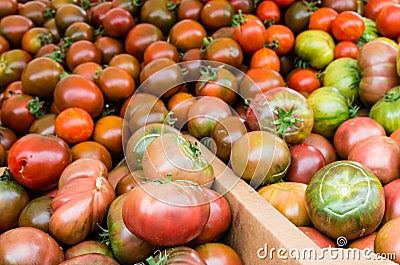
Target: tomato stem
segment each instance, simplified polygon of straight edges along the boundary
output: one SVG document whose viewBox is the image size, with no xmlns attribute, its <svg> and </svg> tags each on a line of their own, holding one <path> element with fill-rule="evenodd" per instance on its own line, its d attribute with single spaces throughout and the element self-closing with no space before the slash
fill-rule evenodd
<svg viewBox="0 0 400 265">
<path fill-rule="evenodd" d="M 44 13 L 43 15 L 46 21 L 47 20 L 54 18 L 56 10 L 55 12 L 55 9 L 50 8 L 46 8 L 44 9 Z"/>
<path fill-rule="evenodd" d="M 394 102 L 398 100 L 399 98 L 400 100 L 400 95 L 399 90 L 391 90 L 384 94 L 384 101 L 389 102 Z"/>
<path fill-rule="evenodd" d="M 35 116 L 37 118 L 39 118 L 46 114 L 45 101 L 39 101 L 39 98 L 37 97 L 34 98 L 28 101 L 27 106 L 31 114 Z"/>
<path fill-rule="evenodd" d="M 247 17 L 243 14 L 241 9 L 239 9 L 237 14 L 236 14 L 233 16 L 232 25 L 233 28 L 238 27 L 240 33 L 241 30 L 241 28 L 240 26 L 247 22 Z"/>
<path fill-rule="evenodd" d="M 201 75 L 205 78 L 202 81 L 200 86 L 199 89 L 202 89 L 209 81 L 213 81 L 217 79 L 217 75 L 220 68 L 221 70 L 221 66 L 217 67 L 206 66 L 202 65 L 201 67 L 200 65 L 200 71 Z"/>
<path fill-rule="evenodd" d="M 294 129 L 299 130 L 299 126 L 298 128 L 295 123 L 304 122 L 304 120 L 300 119 L 297 118 L 293 116 L 294 109 L 294 105 L 288 110 L 290 111 L 285 111 L 285 110 L 277 106 L 275 109 L 275 113 L 278 117 L 278 119 L 274 121 L 274 124 L 279 126 L 278 130 L 275 132 L 279 135 L 284 139 L 288 129 L 290 128 Z"/>
</svg>

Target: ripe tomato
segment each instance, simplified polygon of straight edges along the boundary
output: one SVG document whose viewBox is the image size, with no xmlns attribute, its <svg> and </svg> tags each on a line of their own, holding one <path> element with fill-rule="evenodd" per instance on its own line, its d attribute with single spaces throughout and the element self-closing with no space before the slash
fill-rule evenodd
<svg viewBox="0 0 400 265">
<path fill-rule="evenodd" d="M 118 39 L 124 39 L 126 35 L 135 24 L 134 18 L 131 13 L 124 9 L 119 7 L 114 7 L 107 11 L 102 20 L 102 27 L 103 25 L 105 35 Z"/>
<path fill-rule="evenodd" d="M 84 141 L 82 142 L 74 145 L 71 149 L 72 154 L 73 158 L 74 161 L 81 158 L 94 158 L 98 159 L 103 162 L 106 166 L 108 170 L 111 170 L 113 165 L 111 155 L 107 148 L 102 145 L 102 144 L 92 141 Z"/>
<path fill-rule="evenodd" d="M 201 24 L 208 30 L 212 32 L 222 27 L 226 26 L 230 26 L 232 22 L 233 16 L 235 12 L 234 8 L 230 2 L 231 1 L 208 0 L 204 5 L 201 11 Z"/>
<path fill-rule="evenodd" d="M 147 182 L 129 192 L 122 207 L 122 217 L 125 224 L 129 231 L 153 245 L 166 247 L 171 246 L 183 245 L 200 235 L 206 224 L 210 214 L 210 206 L 207 196 L 200 186 L 187 183 L 167 181 L 158 182 Z M 149 207 L 154 210 L 149 211 Z M 167 224 L 164 220 L 168 220 Z"/>
<path fill-rule="evenodd" d="M 206 243 L 196 247 L 195 249 L 201 257 L 206 263 L 208 265 L 243 265 L 242 261 L 240 257 L 236 251 L 227 245 L 222 243 Z"/>
<path fill-rule="evenodd" d="M 394 3 L 398 3 L 398 0 L 369 0 L 365 5 L 363 11 L 364 9 L 364 16 L 375 21 L 377 16 L 379 12 L 384 6 L 389 4 L 390 5 Z"/>
<path fill-rule="evenodd" d="M 10 15 L 3 17 L 0 21 L 0 31 L 2 36 L 7 39 L 12 49 L 13 48 L 21 48 L 21 41 L 22 37 L 27 30 L 34 27 L 34 25 L 32 21 L 28 18 L 21 15 L 13 14 L 15 15 Z"/>
<path fill-rule="evenodd" d="M 73 71 L 74 68 L 80 64 L 86 62 L 94 62 L 100 64 L 101 64 L 102 60 L 102 58 L 101 51 L 96 47 L 94 43 L 86 40 L 81 40 L 74 42 L 68 49 L 66 55 L 66 63 L 70 71 Z"/>
<path fill-rule="evenodd" d="M 94 40 L 94 29 L 92 26 L 85 22 L 77 21 L 68 26 L 63 35 L 64 39 L 65 38 L 69 37 L 72 42 L 75 42 L 79 40 L 85 40 L 93 42 Z"/>
<path fill-rule="evenodd" d="M 348 58 L 357 59 L 359 48 L 357 44 L 351 41 L 341 41 L 335 45 L 334 55 L 335 59 L 346 57 Z"/>
<path fill-rule="evenodd" d="M 77 107 L 71 107 L 63 110 L 59 113 L 55 121 L 55 134 L 59 137 L 64 140 L 69 144 L 76 144 L 80 142 L 86 141 L 90 139 L 92 135 L 94 127 L 94 123 L 92 118 L 90 114 L 85 110 L 81 108 Z"/>
<path fill-rule="evenodd" d="M 334 37 L 337 41 L 351 41 L 355 42 L 359 40 L 365 29 L 365 24 L 363 19 L 360 14 L 353 11 L 346 11 L 339 13 L 336 17 L 332 22 L 332 33 Z"/>
<path fill-rule="evenodd" d="M 12 15 L 17 13 L 18 9 L 18 2 L 15 0 L 9 0 L 1 2 L 0 13 L 0 18 L 4 17 L 8 15 Z"/>
<path fill-rule="evenodd" d="M 94 82 L 98 72 L 103 69 L 103 66 L 95 62 L 84 62 L 75 67 L 74 70 L 70 73 L 80 75 L 84 77 L 90 81 Z"/>
<path fill-rule="evenodd" d="M 315 11 L 311 14 L 309 22 L 308 29 L 316 29 L 325 31 L 330 34 L 332 34 L 332 23 L 335 19 L 337 17 L 338 13 L 335 9 L 328 7 L 321 7 Z"/>
<path fill-rule="evenodd" d="M 201 13 L 202 9 L 204 5 L 202 1 L 198 0 L 182 0 L 176 10 L 178 22 L 179 21 L 186 19 L 192 19 L 196 21 L 200 21 Z"/>
<path fill-rule="evenodd" d="M 121 53 L 111 58 L 111 59 L 108 64 L 110 66 L 115 66 L 119 67 L 123 69 L 131 75 L 134 79 L 137 86 L 139 85 L 139 75 L 141 70 L 141 66 L 140 63 L 137 58 L 130 54 L 126 53 Z"/>
<path fill-rule="evenodd" d="M 173 113 L 173 114 L 176 119 L 176 120 L 173 126 L 178 129 L 182 129 L 185 125 L 188 120 L 188 112 L 190 107 L 196 100 L 196 99 L 192 94 L 185 92 L 178 92 L 169 99 L 167 103 L 168 111 Z"/>
<path fill-rule="evenodd" d="M 63 3 L 57 8 L 54 16 L 56 25 L 60 32 L 64 32 L 68 26 L 75 22 L 81 21 L 82 22 L 88 22 L 88 13 L 81 6 L 71 3 Z"/>
<path fill-rule="evenodd" d="M 280 7 L 284 7 L 288 6 L 297 0 L 272 0 Z"/>
<path fill-rule="evenodd" d="M 107 36 L 102 36 L 97 38 L 94 42 L 95 46 L 100 50 L 102 57 L 102 63 L 107 65 L 111 59 L 115 56 L 124 52 L 123 42 L 121 40 L 117 39 Z"/>
<path fill-rule="evenodd" d="M 231 66 L 239 68 L 242 66 L 243 60 L 243 50 L 239 43 L 234 39 L 230 37 L 222 37 L 220 38 L 215 38 L 210 41 L 206 43 L 202 53 L 204 59 L 206 60 L 215 61 L 231 65 Z"/>
<path fill-rule="evenodd" d="M 259 19 L 255 19 L 251 18 L 245 14 L 240 13 L 236 14 L 235 13 L 233 25 L 234 27 L 233 35 L 234 39 L 239 43 L 245 53 L 252 54 L 259 49 L 263 47 L 267 40 L 267 36 L 266 34 L 265 27 Z"/>
<path fill-rule="evenodd" d="M 57 186 L 60 176 L 63 171 L 72 161 L 72 156 L 71 151 L 67 143 L 60 138 L 48 135 L 32 134 L 27 134 L 16 141 L 11 148 L 8 155 L 8 165 L 11 173 L 18 182 L 27 187 L 33 190 L 43 191 L 51 189 Z"/>
<path fill-rule="evenodd" d="M 281 12 L 279 7 L 276 2 L 275 2 L 271 0 L 265 0 L 258 4 L 258 5 L 256 9 L 256 14 L 266 25 L 270 25 L 279 23 L 281 18 Z"/>
<path fill-rule="evenodd" d="M 44 14 L 44 10 L 49 7 L 49 3 L 47 3 L 43 1 L 38 1 L 34 0 L 36 1 L 29 1 L 19 6 L 18 10 L 18 14 L 26 17 L 32 20 L 33 23 L 38 27 L 42 26 L 46 19 L 45 20 Z"/>
<path fill-rule="evenodd" d="M 122 138 L 123 118 L 118 116 L 113 115 L 109 115 L 101 118 L 96 121 L 95 124 L 92 139 L 97 142 L 105 146 L 110 152 L 113 158 L 117 159 L 121 157 L 123 153 L 122 142 Z"/>
<path fill-rule="evenodd" d="M 294 43 L 294 34 L 292 30 L 288 27 L 284 25 L 276 24 L 277 25 L 272 25 L 267 28 L 266 31 L 267 38 L 266 41 L 266 47 L 268 47 L 272 49 L 280 56 L 287 54 L 293 49 Z"/>
<path fill-rule="evenodd" d="M 286 79 L 287 85 L 288 87 L 297 91 L 307 97 L 311 92 L 319 88 L 322 84 L 321 85 L 320 75 L 318 71 L 314 69 L 310 68 L 296 68 L 290 72 L 287 76 L 287 81 Z"/>
<path fill-rule="evenodd" d="M 143 64 L 145 65 L 149 63 L 151 61 L 158 58 L 167 58 L 171 59 L 177 63 L 181 60 L 180 59 L 179 53 L 177 47 L 169 42 L 161 40 L 152 43 L 145 49 L 144 53 Z"/>
<path fill-rule="evenodd" d="M 19 216 L 18 223 L 18 227 L 33 227 L 41 230 L 49 234 L 49 222 L 51 213 L 50 212 L 50 204 L 53 196 L 47 195 L 43 195 L 38 197 L 31 200 L 24 208 Z"/>
<path fill-rule="evenodd" d="M 385 37 L 392 38 L 398 38 L 400 35 L 400 4 L 389 4 L 382 7 L 377 16 L 375 21 L 376 23 L 376 27 L 381 35 Z"/>
<path fill-rule="evenodd" d="M 280 71 L 280 62 L 279 58 L 277 54 L 273 49 L 265 47 L 263 47 L 254 52 L 250 60 L 250 68 L 256 68 L 265 67 L 270 68 L 278 72 Z"/>
<path fill-rule="evenodd" d="M 134 80 L 132 76 L 127 72 L 119 67 L 113 66 L 109 66 L 99 72 L 97 76 L 96 83 L 102 92 L 104 96 L 105 100 L 112 102 L 124 102 L 128 98 L 134 93 L 136 89 Z"/>
<path fill-rule="evenodd" d="M 288 181 L 290 182 L 279 182 L 265 186 L 258 190 L 258 193 L 290 221 L 297 226 L 310 226 L 311 222 L 308 216 L 307 210 L 306 208 L 305 193 L 307 185 L 303 183 Z"/>
<path fill-rule="evenodd" d="M 11 83 L 17 81 L 21 79 L 21 75 L 24 69 L 28 62 L 32 60 L 32 56 L 28 52 L 21 49 L 13 49 L 0 54 L 0 86 L 3 89 Z"/>
<path fill-rule="evenodd" d="M 203 25 L 196 21 L 192 19 L 185 19 L 179 21 L 171 27 L 168 36 L 169 42 L 173 45 L 181 52 L 185 52 L 191 49 L 200 48 L 203 44 L 203 39 L 207 37 L 207 32 Z"/>
</svg>

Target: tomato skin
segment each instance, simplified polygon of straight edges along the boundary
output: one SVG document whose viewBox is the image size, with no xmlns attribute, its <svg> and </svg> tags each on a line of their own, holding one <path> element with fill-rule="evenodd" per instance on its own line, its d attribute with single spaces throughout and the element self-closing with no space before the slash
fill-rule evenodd
<svg viewBox="0 0 400 265">
<path fill-rule="evenodd" d="M 349 153 L 356 143 L 371 136 L 386 136 L 386 133 L 384 129 L 379 123 L 372 119 L 368 117 L 357 117 L 346 120 L 342 123 L 337 129 L 335 133 L 333 141 L 335 149 L 339 157 L 343 159 L 347 159 Z"/>
<path fill-rule="evenodd" d="M 12 15 L 17 13 L 18 11 L 18 2 L 15 0 L 9 0 L 1 3 L 1 7 L 0 18 L 4 17 L 8 15 Z"/>
<path fill-rule="evenodd" d="M 301 183 L 308 184 L 316 172 L 324 166 L 326 165 L 325 159 L 321 152 L 316 148 L 312 146 L 305 144 L 297 144 L 293 145 L 289 148 L 291 155 L 291 163 L 289 167 L 288 171 L 285 176 L 285 179 L 291 182 L 296 182 Z"/>
<path fill-rule="evenodd" d="M 58 265 L 66 265 L 83 264 L 87 264 L 108 265 L 118 265 L 119 263 L 114 259 L 106 255 L 98 253 L 89 253 L 91 254 L 86 254 L 77 256 L 73 258 L 65 260 Z"/>
<path fill-rule="evenodd" d="M 377 233 L 375 230 L 374 232 L 368 235 L 352 241 L 346 246 L 349 248 L 356 248 L 362 250 L 366 250 L 367 248 L 373 251 L 374 251 L 374 241 L 376 237 Z"/>
<path fill-rule="evenodd" d="M 1 170 L 2 175 L 0 181 L 0 197 L 1 207 L 2 214 L 0 218 L 1 221 L 0 226 L 0 231 L 3 232 L 13 228 L 18 225 L 18 220 L 21 213 L 30 200 L 30 197 L 28 193 L 22 185 L 15 181 L 11 181 L 5 176 L 6 168 L 2 167 Z"/>
<path fill-rule="evenodd" d="M 394 257 L 391 261 L 398 263 L 400 262 L 399 255 L 400 254 L 398 241 L 399 233 L 396 227 L 400 226 L 400 218 L 394 218 L 383 225 L 378 231 L 376 237 L 374 241 L 374 251 L 379 254 L 384 255 L 384 253 L 393 253 Z"/>
<path fill-rule="evenodd" d="M 122 207 L 122 218 L 127 228 L 134 234 L 155 246 L 171 246 L 184 245 L 201 234 L 202 230 L 206 224 L 210 213 L 210 205 L 204 192 L 200 186 L 187 185 L 179 183 L 169 182 L 162 183 L 152 182 L 148 182 L 129 192 Z M 148 207 L 158 210 L 148 211 Z M 168 223 L 162 222 L 168 219 Z"/>
<path fill-rule="evenodd" d="M 243 50 L 240 45 L 235 39 L 228 37 L 223 37 L 219 38 L 214 38 L 205 48 L 203 52 L 203 56 L 205 60 L 215 61 L 233 66 L 239 68 L 242 66 L 243 58 Z"/>
<path fill-rule="evenodd" d="M 203 25 L 199 22 L 195 20 L 191 19 L 184 19 L 179 21 L 171 27 L 168 35 L 170 43 L 174 45 L 179 51 L 184 52 L 188 51 L 188 50 L 196 48 L 200 48 L 203 44 L 203 39 L 207 37 L 207 32 Z"/>
<path fill-rule="evenodd" d="M 112 250 L 113 254 L 117 261 L 123 264 L 132 264 L 136 262 L 139 262 L 146 258 L 153 253 L 156 249 L 156 247 L 141 239 L 129 231 L 124 222 L 122 218 L 122 213 L 123 205 L 125 201 L 128 194 L 125 194 L 117 197 L 112 203 L 109 208 L 107 216 L 107 225 L 109 232 L 110 242 L 110 246 Z"/>
<path fill-rule="evenodd" d="M 364 16 L 375 21 L 376 18 L 379 12 L 384 6 L 389 4 L 390 5 L 394 3 L 398 3 L 398 0 L 371 0 L 366 3 L 363 10 L 364 12 Z"/>
<path fill-rule="evenodd" d="M 50 205 L 52 198 L 50 195 L 42 195 L 42 196 L 35 198 L 28 202 L 24 208 L 19 216 L 18 223 L 18 227 L 25 227 L 27 226 L 36 228 L 41 230 L 49 234 L 49 222 L 51 214 L 50 211 Z"/>
<path fill-rule="evenodd" d="M 94 43 L 86 40 L 81 40 L 74 42 L 68 49 L 66 55 L 66 63 L 69 70 L 72 71 L 80 64 L 86 62 L 94 62 L 100 64 L 101 64 L 102 60 L 102 58 L 101 51 L 96 47 Z"/>
<path fill-rule="evenodd" d="M 92 138 L 92 140 L 97 142 L 105 146 L 109 151 L 114 159 L 118 159 L 123 155 L 122 138 L 123 118 L 115 115 L 109 115 L 98 119 L 95 123 Z"/>
<path fill-rule="evenodd" d="M 267 67 L 272 69 L 278 72 L 280 71 L 280 61 L 278 56 L 276 52 L 270 48 L 264 47 L 255 51 L 252 56 L 250 60 L 250 68 L 256 68 Z"/>
<path fill-rule="evenodd" d="M 357 13 L 353 11 L 344 11 L 340 13 L 336 17 L 332 22 L 332 33 L 334 37 L 337 41 L 346 41 L 344 40 L 356 42 L 361 36 L 365 30 L 365 26 L 364 21 L 361 16 Z"/>
<path fill-rule="evenodd" d="M 55 134 L 69 144 L 76 144 L 84 141 L 89 140 L 92 135 L 94 127 L 94 123 L 92 118 L 89 113 L 85 110 L 81 108 L 77 107 L 72 107 L 64 110 L 59 113 L 55 121 Z"/>
<path fill-rule="evenodd" d="M 268 0 L 266 0 L 259 3 L 256 9 L 256 14 L 264 23 L 268 25 L 269 23 L 276 24 L 280 22 L 281 18 L 281 12 L 278 5 L 274 1 Z"/>
<path fill-rule="evenodd" d="M 311 14 L 309 22 L 308 29 L 315 29 L 322 30 L 330 34 L 332 34 L 332 23 L 335 19 L 337 17 L 338 13 L 335 9 L 328 7 L 321 7 L 315 11 Z"/>
<path fill-rule="evenodd" d="M 129 31 L 135 24 L 134 18 L 131 13 L 124 9 L 119 7 L 114 7 L 107 11 L 102 20 L 102 24 L 106 35 L 118 39 L 124 39 L 126 35 Z"/>
<path fill-rule="evenodd" d="M 112 162 L 112 158 L 110 152 L 101 144 L 94 141 L 83 141 L 85 142 L 78 143 L 71 147 L 72 156 L 74 161 L 79 159 L 82 158 L 94 158 L 98 159 L 103 162 L 106 166 L 108 170 L 111 170 L 113 165 Z"/>
<path fill-rule="evenodd" d="M 259 49 L 263 47 L 266 42 L 267 38 L 265 27 L 261 21 L 257 19 L 253 19 L 249 18 L 245 15 L 242 15 L 242 18 L 246 21 L 243 23 L 239 22 L 239 25 L 235 26 L 233 33 L 234 38 L 241 46 L 243 51 L 248 54 L 252 54 Z"/>
<path fill-rule="evenodd" d="M 317 89 L 322 85 L 320 80 L 318 76 L 318 72 L 314 69 L 310 68 L 296 68 L 290 72 L 287 76 L 287 80 L 286 80 L 288 87 L 297 91 L 307 97 L 310 93 Z"/>
<path fill-rule="evenodd" d="M 54 136 L 35 134 L 27 134 L 16 141 L 11 148 L 8 155 L 8 164 L 11 173 L 18 182 L 32 190 L 43 191 L 51 189 L 57 186 L 60 176 L 63 171 L 72 161 L 72 155 L 69 146 L 61 139 Z"/>
<path fill-rule="evenodd" d="M 221 243 L 206 243 L 196 247 L 195 249 L 206 263 L 208 265 L 243 265 L 242 261 L 239 255 L 232 248 L 225 244 Z"/>
<path fill-rule="evenodd" d="M 355 43 L 351 41 L 340 41 L 335 47 L 334 55 L 335 59 L 346 57 L 348 58 L 357 59 L 359 48 L 356 43 Z"/>
<path fill-rule="evenodd" d="M 13 14 L 15 15 L 10 15 L 6 16 L 0 20 L 0 31 L 2 36 L 7 39 L 9 43 L 11 48 L 17 49 L 21 48 L 21 41 L 22 37 L 27 30 L 34 27 L 33 22 L 28 18 L 21 15 Z"/>
<path fill-rule="evenodd" d="M 72 24 L 72 23 L 80 21 L 81 22 L 88 22 L 88 13 L 82 8 L 78 5 L 71 3 L 62 3 L 57 9 L 56 7 L 56 12 L 54 16 L 56 25 L 62 33 L 66 30 L 66 28 Z"/>
<path fill-rule="evenodd" d="M 208 0 L 204 5 L 201 11 L 200 17 L 200 21 L 204 26 L 204 27 L 211 32 L 225 26 L 230 26 L 232 22 L 233 16 L 235 12 L 234 8 L 230 2 L 231 1 Z"/>
<path fill-rule="evenodd" d="M 95 240 L 86 240 L 72 246 L 65 251 L 65 260 L 68 260 L 81 255 L 99 253 L 97 254 L 102 254 L 110 257 L 113 258 L 113 255 L 111 249 L 107 246 L 105 242 L 103 242 Z"/>
<path fill-rule="evenodd" d="M 12 82 L 20 80 L 22 73 L 28 62 L 32 60 L 32 56 L 28 52 L 21 49 L 13 49 L 0 54 L 0 86 L 2 90 Z"/>
<path fill-rule="evenodd" d="M 180 61 L 180 58 L 178 50 L 175 45 L 171 44 L 170 42 L 164 41 L 156 41 L 151 44 L 145 49 L 144 54 L 143 64 L 145 65 L 149 63 L 151 61 L 158 58 L 167 58 L 171 59 L 177 63 Z"/>
<path fill-rule="evenodd" d="M 400 35 L 400 21 L 399 17 L 400 13 L 400 4 L 390 4 L 382 7 L 382 8 L 379 12 L 375 20 L 378 31 L 382 36 L 390 38 L 398 38 Z"/>
<path fill-rule="evenodd" d="M 1 241 L 0 253 L 2 263 L 7 264 L 17 263 L 22 264 L 36 263 L 37 264 L 49 264 L 53 265 L 60 264 L 64 259 L 64 253 L 58 242 L 50 235 L 36 228 L 30 227 L 19 227 L 7 231 L 0 235 L 0 243 Z M 24 248 L 24 252 L 20 250 Z"/>
<path fill-rule="evenodd" d="M 286 10 L 284 14 L 284 24 L 290 28 L 293 32 L 296 35 L 305 30 L 308 28 L 309 20 L 310 17 L 313 12 L 311 8 L 307 5 L 307 2 L 299 1 L 291 1 L 294 2 L 290 4 Z"/>
<path fill-rule="evenodd" d="M 266 30 L 266 36 L 267 34 L 266 42 L 266 46 L 269 47 L 274 50 L 277 54 L 277 55 L 282 56 L 289 53 L 293 49 L 295 40 L 294 34 L 292 30 L 288 27 L 284 25 L 277 24 L 269 26 Z"/>
<path fill-rule="evenodd" d="M 115 56 L 123 53 L 124 51 L 123 43 L 121 40 L 106 36 L 101 36 L 103 37 L 98 37 L 94 42 L 95 46 L 100 50 L 102 57 L 101 61 L 103 62 L 101 63 L 108 65 L 111 59 Z"/>
<path fill-rule="evenodd" d="M 196 21 L 200 21 L 201 13 L 201 11 L 204 5 L 202 1 L 198 0 L 182 0 L 176 10 L 177 14 L 177 18 L 179 22 L 180 21 L 186 19 L 192 19 Z"/>
</svg>

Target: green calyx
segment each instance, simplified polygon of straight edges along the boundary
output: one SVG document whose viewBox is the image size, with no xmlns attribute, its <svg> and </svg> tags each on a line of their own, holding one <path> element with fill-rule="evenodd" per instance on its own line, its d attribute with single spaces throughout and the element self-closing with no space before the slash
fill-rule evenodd
<svg viewBox="0 0 400 265">
<path fill-rule="evenodd" d="M 218 72 L 223 66 L 214 67 L 201 65 L 200 70 L 201 75 L 205 78 L 202 81 L 200 86 L 199 89 L 203 88 L 206 84 L 207 82 L 216 80 L 217 78 Z"/>
<path fill-rule="evenodd" d="M 286 135 L 288 129 L 291 128 L 299 131 L 299 127 L 296 126 L 296 123 L 303 122 L 305 121 L 301 119 L 299 119 L 293 116 L 294 109 L 294 105 L 288 110 L 290 111 L 286 111 L 280 107 L 276 107 L 274 111 L 278 118 L 278 119 L 274 121 L 274 124 L 279 126 L 278 130 L 275 132 L 284 139 Z"/>
<path fill-rule="evenodd" d="M 35 116 L 37 118 L 39 118 L 45 115 L 46 114 L 46 110 L 45 101 L 40 101 L 38 97 L 36 97 L 27 102 L 27 106 L 31 114 Z"/>
<path fill-rule="evenodd" d="M 240 33 L 241 29 L 240 26 L 247 22 L 247 17 L 241 12 L 243 11 L 239 9 L 237 14 L 236 14 L 233 16 L 232 25 L 233 28 L 238 27 Z"/>
</svg>

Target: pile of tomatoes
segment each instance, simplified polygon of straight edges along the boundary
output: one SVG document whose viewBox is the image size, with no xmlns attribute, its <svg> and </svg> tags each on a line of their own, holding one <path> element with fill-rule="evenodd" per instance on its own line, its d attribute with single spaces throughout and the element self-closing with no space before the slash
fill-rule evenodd
<svg viewBox="0 0 400 265">
<path fill-rule="evenodd" d="M 213 189 L 213 184 L 219 177 L 212 166 L 216 157 L 248 184 L 321 247 L 338 246 L 336 238 L 346 238 L 349 247 L 370 248 L 379 254 L 394 253 L 399 263 L 398 243 L 400 162 L 400 3 L 396 0 L 343 1 L 323 0 L 109 0 L 2 0 L 0 5 L 0 164 L 2 171 L 0 186 L 0 259 L 2 264 L 132 264 L 142 262 L 153 264 L 242 264 L 242 257 L 221 240 L 232 224 L 232 214 L 228 201 Z"/>
</svg>

